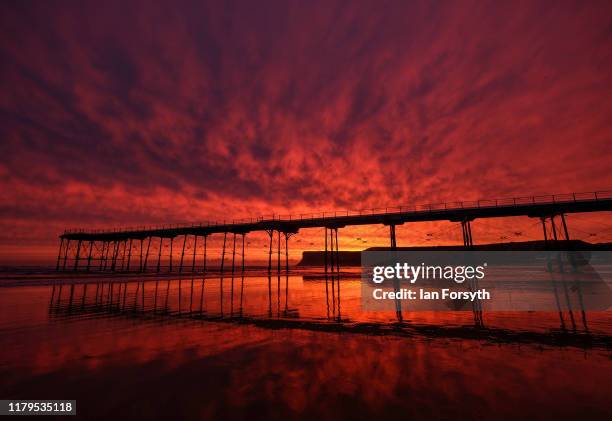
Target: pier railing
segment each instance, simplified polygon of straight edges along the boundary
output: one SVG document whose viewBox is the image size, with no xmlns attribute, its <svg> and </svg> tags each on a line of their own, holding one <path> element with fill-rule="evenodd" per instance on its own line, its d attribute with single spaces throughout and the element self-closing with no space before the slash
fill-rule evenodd
<svg viewBox="0 0 612 421">
<path fill-rule="evenodd" d="M 496 199 L 483 199 L 472 201 L 461 201 L 411 205 L 392 206 L 353 210 L 314 212 L 291 214 L 272 214 L 255 217 L 218 221 L 210 221 L 195 223 L 181 223 L 124 227 L 109 229 L 84 229 L 80 228 L 65 230 L 64 234 L 79 233 L 116 233 L 179 228 L 204 227 L 249 224 L 261 222 L 284 221 L 302 221 L 353 216 L 384 215 L 416 213 L 438 212 L 447 210 L 472 209 L 537 205 L 607 200 L 612 199 L 612 191 L 596 191 L 594 192 L 581 192 L 561 194 L 526 196 Z"/>
</svg>

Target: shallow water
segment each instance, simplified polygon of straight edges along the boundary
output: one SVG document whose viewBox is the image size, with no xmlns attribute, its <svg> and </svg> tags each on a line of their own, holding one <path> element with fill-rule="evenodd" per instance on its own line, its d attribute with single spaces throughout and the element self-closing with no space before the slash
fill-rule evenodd
<svg viewBox="0 0 612 421">
<path fill-rule="evenodd" d="M 361 309 L 359 279 L 327 280 L 313 273 L 274 276 L 250 275 L 243 277 L 131 278 L 54 280 L 35 285 L 0 287 L 0 398 L 77 399 L 77 414 L 91 418 L 123 415 L 152 417 L 173 416 L 184 418 L 369 418 L 377 416 L 439 418 L 588 417 L 604 418 L 610 415 L 609 391 L 612 384 L 611 344 L 612 318 L 609 313 L 538 313 L 412 312 L 402 308 L 401 323 L 396 312 L 366 312 Z"/>
</svg>

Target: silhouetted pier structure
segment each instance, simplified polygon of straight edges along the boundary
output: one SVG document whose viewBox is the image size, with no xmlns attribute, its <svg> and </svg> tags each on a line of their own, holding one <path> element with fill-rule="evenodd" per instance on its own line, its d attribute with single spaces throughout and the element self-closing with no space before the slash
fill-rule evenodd
<svg viewBox="0 0 612 421">
<path fill-rule="evenodd" d="M 280 215 L 220 222 L 211 222 L 195 224 L 182 224 L 107 230 L 67 230 L 61 235 L 56 270 L 92 270 L 116 272 L 147 272 L 150 268 L 149 264 L 152 240 L 159 239 L 157 243 L 155 271 L 160 272 L 164 243 L 169 244 L 169 273 L 176 269 L 179 273 L 190 266 L 188 260 L 191 256 L 191 271 L 196 272 L 198 241 L 202 243 L 203 272 L 207 270 L 207 238 L 212 235 L 223 235 L 220 271 L 226 270 L 225 264 L 228 245 L 228 236 L 231 236 L 231 272 L 235 272 L 237 248 L 241 259 L 240 271 L 244 272 L 245 258 L 244 244 L 246 235 L 253 232 L 266 232 L 269 237 L 268 272 L 272 271 L 274 235 L 277 236 L 277 270 L 281 271 L 281 251 L 283 238 L 285 249 L 285 270 L 288 271 L 289 238 L 301 229 L 312 228 L 325 228 L 325 271 L 339 272 L 338 243 L 338 230 L 347 226 L 370 225 L 384 225 L 390 228 L 390 248 L 397 247 L 395 227 L 406 223 L 430 221 L 448 221 L 461 224 L 464 246 L 469 249 L 473 246 L 471 223 L 477 219 L 524 216 L 541 219 L 545 241 L 570 240 L 565 215 L 572 213 L 612 211 L 612 191 L 594 192 L 522 197 L 381 208 L 364 210 L 312 213 L 292 215 Z M 173 248 L 176 237 L 183 240 L 178 266 L 174 263 Z M 193 251 L 190 256 L 186 256 L 186 245 L 189 237 L 193 238 Z M 138 256 L 133 256 L 133 243 L 138 244 Z"/>
</svg>

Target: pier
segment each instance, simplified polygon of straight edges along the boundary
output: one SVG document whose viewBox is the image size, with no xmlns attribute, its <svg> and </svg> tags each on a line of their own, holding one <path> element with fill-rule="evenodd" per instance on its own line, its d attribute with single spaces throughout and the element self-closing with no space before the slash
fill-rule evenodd
<svg viewBox="0 0 612 421">
<path fill-rule="evenodd" d="M 464 247 L 469 250 L 474 244 L 471 226 L 476 219 L 524 216 L 541 220 L 544 241 L 570 241 L 565 215 L 573 213 L 612 211 L 612 191 L 576 193 L 437 203 L 433 204 L 286 215 L 275 215 L 227 221 L 120 228 L 104 230 L 72 229 L 61 234 L 56 266 L 57 271 L 143 272 L 151 271 L 160 272 L 164 246 L 168 246 L 168 272 L 207 271 L 207 238 L 213 235 L 223 236 L 220 271 L 245 271 L 245 237 L 251 232 L 264 232 L 269 236 L 268 273 L 273 270 L 273 257 L 276 250 L 276 268 L 279 273 L 283 270 L 289 271 L 289 239 L 303 228 L 325 228 L 325 271 L 339 272 L 339 229 L 349 226 L 370 225 L 383 225 L 389 227 L 390 249 L 397 248 L 395 226 L 416 222 L 433 221 L 449 221 L 461 225 Z M 176 239 L 181 250 L 180 257 L 175 263 L 173 250 Z M 192 252 L 186 253 L 187 240 L 191 238 Z M 231 264 L 228 268 L 225 264 L 231 254 Z M 197 254 L 199 243 L 203 252 Z M 286 258 L 281 262 L 281 252 Z"/>
</svg>

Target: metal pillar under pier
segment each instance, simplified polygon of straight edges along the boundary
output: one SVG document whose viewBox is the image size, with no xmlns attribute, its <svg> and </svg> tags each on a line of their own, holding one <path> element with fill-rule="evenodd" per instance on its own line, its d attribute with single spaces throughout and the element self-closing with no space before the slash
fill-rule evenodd
<svg viewBox="0 0 612 421">
<path fill-rule="evenodd" d="M 473 248 L 473 243 L 471 227 L 471 221 L 466 219 L 467 220 L 461 221 L 461 222 L 463 237 L 464 246 L 469 249 Z"/>
<path fill-rule="evenodd" d="M 60 263 L 62 252 L 63 247 L 64 243 L 64 239 L 63 236 L 60 240 L 60 244 L 58 254 L 56 266 L 56 271 L 59 271 Z"/>
<path fill-rule="evenodd" d="M 220 269 L 220 272 L 223 273 L 224 269 L 225 253 L 227 236 L 227 232 L 224 232 L 224 237 L 223 242 L 222 253 Z"/>
<path fill-rule="evenodd" d="M 197 240 L 198 236 L 194 234 L 193 256 L 192 263 L 192 273 L 195 272 L 196 255 L 197 247 Z"/>
<path fill-rule="evenodd" d="M 76 271 L 78 270 L 78 265 L 80 256 L 80 252 L 82 243 L 82 240 L 78 240 L 76 253 L 75 257 L 75 261 L 73 270 Z"/>
<path fill-rule="evenodd" d="M 88 272 L 90 271 L 92 255 L 94 241 L 90 241 L 89 244 L 89 249 L 88 254 L 86 271 Z"/>
<path fill-rule="evenodd" d="M 129 244 L 128 257 L 126 270 L 129 272 L 130 270 L 131 259 L 132 251 L 133 240 L 130 238 Z"/>
<path fill-rule="evenodd" d="M 163 246 L 163 237 L 160 237 L 160 239 L 158 251 L 158 258 L 156 272 L 158 273 L 160 272 L 160 268 L 161 258 Z"/>
<path fill-rule="evenodd" d="M 142 272 L 146 272 L 146 268 L 147 266 L 150 248 L 152 237 L 148 237 L 148 241 L 147 246 L 145 257 L 142 269 Z"/>
<path fill-rule="evenodd" d="M 181 257 L 179 267 L 179 273 L 181 273 L 183 268 L 183 264 L 185 252 L 186 243 L 187 239 L 187 235 L 185 234 L 182 248 Z"/>
</svg>

